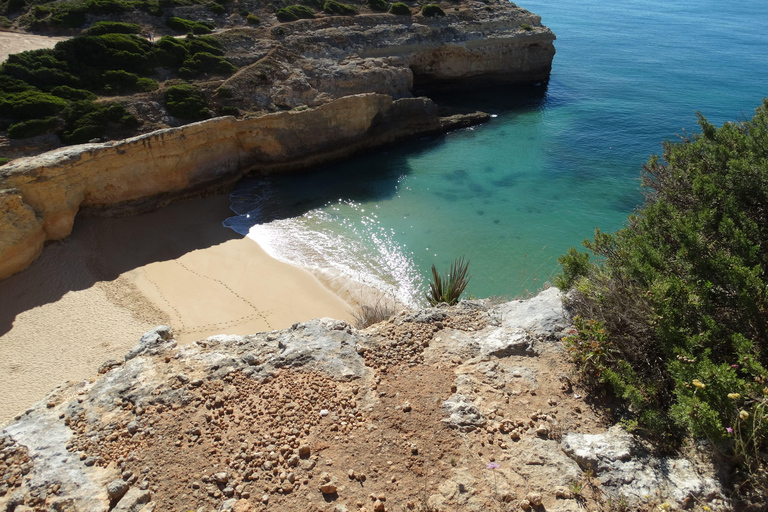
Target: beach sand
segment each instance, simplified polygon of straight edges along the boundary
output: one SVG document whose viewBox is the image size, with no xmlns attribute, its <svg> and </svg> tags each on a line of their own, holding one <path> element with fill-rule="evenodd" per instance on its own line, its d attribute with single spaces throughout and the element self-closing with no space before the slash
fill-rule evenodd
<svg viewBox="0 0 768 512">
<path fill-rule="evenodd" d="M 45 36 L 22 33 L 0 31 L 0 63 L 4 62 L 9 55 L 19 53 L 23 51 L 40 49 L 51 48 L 58 42 L 70 38 L 66 37 Z"/>
<path fill-rule="evenodd" d="M 0 282 L 0 425 L 5 424 L 63 381 L 92 377 L 106 359 L 121 359 L 145 331 L 161 324 L 171 324 L 181 344 L 218 334 L 250 334 L 262 331 L 287 328 L 294 323 L 324 316 L 350 320 L 350 306 L 326 287 L 310 272 L 270 258 L 256 243 L 220 225 L 230 214 L 228 196 L 214 196 L 175 204 L 148 214 L 116 219 L 78 218 L 72 235 L 64 241 L 48 244 L 37 261 L 24 271 Z"/>
</svg>

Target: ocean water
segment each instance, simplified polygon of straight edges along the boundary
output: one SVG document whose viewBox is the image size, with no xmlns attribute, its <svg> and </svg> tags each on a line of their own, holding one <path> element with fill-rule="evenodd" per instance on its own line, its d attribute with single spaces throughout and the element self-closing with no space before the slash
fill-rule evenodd
<svg viewBox="0 0 768 512">
<path fill-rule="evenodd" d="M 473 297 L 517 296 L 536 291 L 558 271 L 557 257 L 592 234 L 596 226 L 611 232 L 621 227 L 628 214 L 642 202 L 639 175 L 650 154 L 661 152 L 660 142 L 696 130 L 696 110 L 716 124 L 749 117 L 768 93 L 768 11 L 761 0 L 726 2 L 712 0 L 684 1 L 521 0 L 520 5 L 538 14 L 558 36 L 551 80 L 533 86 L 469 92 L 458 96 L 433 96 L 439 103 L 476 107 L 495 116 L 482 126 L 413 141 L 299 175 L 243 180 L 231 194 L 233 216 L 224 223 L 259 242 L 273 257 L 327 274 L 340 276 L 385 290 L 407 304 L 421 304 L 432 264 L 444 271 L 457 256 L 469 258 L 472 277 L 468 291 Z"/>
</svg>

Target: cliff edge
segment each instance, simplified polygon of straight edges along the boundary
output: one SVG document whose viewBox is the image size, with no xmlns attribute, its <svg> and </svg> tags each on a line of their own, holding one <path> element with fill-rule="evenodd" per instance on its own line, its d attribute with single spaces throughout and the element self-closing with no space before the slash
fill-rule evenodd
<svg viewBox="0 0 768 512">
<path fill-rule="evenodd" d="M 122 361 L 108 361 L 93 380 L 63 384 L 11 423 L 0 434 L 0 508 L 11 511 L 48 510 L 70 511 L 235 510 L 338 511 L 555 510 L 660 509 L 726 510 L 729 506 L 721 480 L 728 471 L 707 461 L 708 447 L 694 446 L 685 455 L 661 456 L 619 426 L 613 426 L 602 403 L 572 382 L 559 339 L 572 327 L 559 290 L 551 288 L 528 300 L 492 305 L 487 301 L 465 301 L 456 306 L 406 312 L 362 331 L 332 319 L 311 320 L 288 329 L 245 336 L 215 336 L 179 347 L 169 326 L 147 332 Z"/>
</svg>

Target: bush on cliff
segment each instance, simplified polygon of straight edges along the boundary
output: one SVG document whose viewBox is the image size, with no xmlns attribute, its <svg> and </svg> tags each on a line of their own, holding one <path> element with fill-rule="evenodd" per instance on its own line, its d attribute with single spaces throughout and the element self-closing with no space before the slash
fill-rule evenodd
<svg viewBox="0 0 768 512">
<path fill-rule="evenodd" d="M 169 17 L 166 23 L 168 27 L 179 32 L 188 33 L 199 35 L 210 34 L 214 28 L 212 24 L 204 22 L 198 22 L 177 17 Z"/>
<path fill-rule="evenodd" d="M 368 0 L 367 4 L 372 10 L 380 12 L 387 12 L 389 8 L 389 3 L 385 0 Z"/>
<path fill-rule="evenodd" d="M 323 7 L 323 11 L 328 14 L 337 15 L 355 15 L 359 13 L 358 9 L 352 6 L 338 2 L 334 0 L 328 0 Z"/>
<path fill-rule="evenodd" d="M 189 78 L 193 78 L 202 75 L 231 75 L 237 68 L 221 56 L 214 55 L 206 52 L 201 52 L 193 55 L 188 59 L 184 61 L 183 66 L 179 69 L 179 73 L 182 77 Z"/>
<path fill-rule="evenodd" d="M 583 243 L 598 260 L 590 263 L 589 256 L 573 249 L 559 259 L 564 269 L 555 284 L 564 289 L 573 288 L 572 304 L 579 316 L 574 334 L 565 341 L 588 382 L 606 387 L 624 402 L 638 426 L 652 436 L 666 438 L 673 432 L 687 432 L 717 441 L 728 440 L 738 456 L 765 450 L 768 438 L 768 238 L 768 100 L 763 101 L 752 120 L 715 127 L 700 116 L 701 132 L 676 143 L 664 142 L 662 158 L 651 156 L 642 178 L 647 197 L 643 208 L 630 217 L 625 227 L 612 235 L 596 230 L 594 238 Z"/>
<path fill-rule="evenodd" d="M 109 128 L 116 127 L 127 129 L 135 128 L 138 123 L 137 119 L 122 105 L 118 103 L 97 104 L 89 101 L 82 101 L 71 104 L 64 113 L 66 126 L 60 135 L 61 140 L 67 144 L 75 144 L 84 143 L 103 136 Z"/>
<path fill-rule="evenodd" d="M 66 107 L 67 103 L 65 100 L 56 96 L 38 91 L 31 90 L 15 93 L 9 93 L 0 95 L 0 112 L 3 112 L 3 117 L 9 117 L 16 120 L 40 119 L 55 116 L 61 112 Z"/>
<path fill-rule="evenodd" d="M 174 116 L 182 119 L 191 120 L 199 120 L 209 118 L 208 104 L 205 95 L 198 89 L 191 85 L 186 84 L 169 87 L 165 92 L 166 107 L 169 113 Z"/>
<path fill-rule="evenodd" d="M 101 35 L 114 33 L 127 34 L 140 34 L 141 28 L 138 24 L 109 21 L 98 21 L 85 30 L 83 34 L 90 35 Z"/>
<path fill-rule="evenodd" d="M 55 116 L 39 119 L 33 119 L 12 124 L 8 129 L 8 138 L 25 138 L 32 137 L 55 131 L 59 124 L 59 118 Z"/>
<path fill-rule="evenodd" d="M 302 5 L 293 5 L 276 10 L 276 16 L 280 22 L 288 22 L 295 21 L 299 19 L 311 19 L 315 18 L 315 14 L 309 7 Z"/>
<path fill-rule="evenodd" d="M 404 3 L 400 2 L 396 2 L 389 8 L 389 13 L 397 15 L 411 15 L 411 10 L 409 6 Z"/>
<path fill-rule="evenodd" d="M 436 4 L 429 4 L 422 7 L 421 11 L 422 15 L 427 17 L 440 16 L 445 16 L 445 12 Z"/>
</svg>

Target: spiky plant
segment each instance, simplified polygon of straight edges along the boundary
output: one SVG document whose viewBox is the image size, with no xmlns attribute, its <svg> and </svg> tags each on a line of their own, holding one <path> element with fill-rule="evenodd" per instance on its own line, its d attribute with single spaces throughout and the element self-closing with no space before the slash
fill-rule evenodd
<svg viewBox="0 0 768 512">
<path fill-rule="evenodd" d="M 432 281 L 430 284 L 430 290 L 426 295 L 427 300 L 433 306 L 443 302 L 452 305 L 456 304 L 472 276 L 467 276 L 469 261 L 464 260 L 463 256 L 456 259 L 451 266 L 448 275 L 440 276 L 434 264 L 432 266 Z"/>
</svg>

